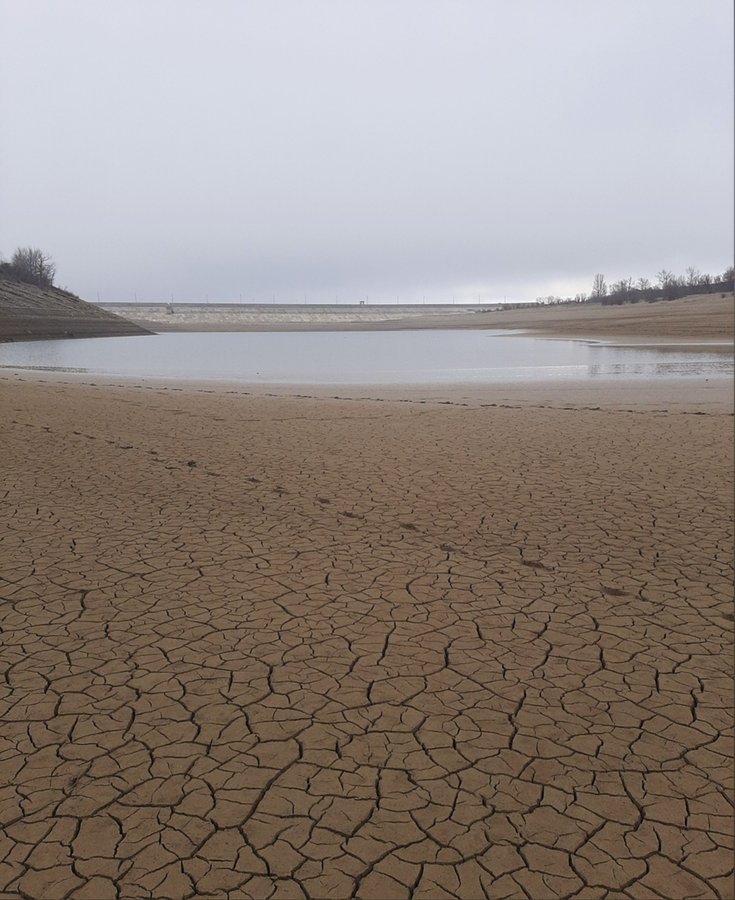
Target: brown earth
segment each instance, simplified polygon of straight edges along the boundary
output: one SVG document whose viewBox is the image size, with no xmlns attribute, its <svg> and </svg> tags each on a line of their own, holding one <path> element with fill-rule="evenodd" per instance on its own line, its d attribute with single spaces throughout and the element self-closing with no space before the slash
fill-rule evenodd
<svg viewBox="0 0 735 900">
<path fill-rule="evenodd" d="M 598 408 L 533 408 L 498 400 L 336 400 L 130 386 L 31 382 L 10 374 L 2 377 L 4 527 L 0 534 L 3 659 L 0 896 L 32 898 L 444 898 L 732 898 L 732 416 L 722 409 L 617 407 L 611 397 Z"/>
<path fill-rule="evenodd" d="M 489 327 L 523 329 L 545 334 L 614 338 L 679 338 L 689 340 L 733 339 L 735 332 L 735 299 L 731 293 L 726 295 L 716 294 L 694 295 L 670 301 L 630 304 L 620 306 L 580 305 L 536 308 L 525 310 L 511 310 L 482 314 L 483 324 Z"/>
<path fill-rule="evenodd" d="M 148 334 L 148 330 L 97 306 L 87 303 L 75 295 L 57 288 L 44 288 L 0 276 L 0 341 L 21 341 L 81 337 L 121 336 Z"/>
</svg>

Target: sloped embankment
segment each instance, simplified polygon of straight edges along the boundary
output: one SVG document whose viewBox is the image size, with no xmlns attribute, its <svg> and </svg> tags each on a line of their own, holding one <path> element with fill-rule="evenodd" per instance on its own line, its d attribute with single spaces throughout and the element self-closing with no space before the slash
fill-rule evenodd
<svg viewBox="0 0 735 900">
<path fill-rule="evenodd" d="M 84 301 L 69 292 L 56 288 L 44 288 L 0 277 L 0 341 L 16 341 L 84 337 L 118 336 L 150 334 L 148 330 L 119 316 Z"/>
</svg>

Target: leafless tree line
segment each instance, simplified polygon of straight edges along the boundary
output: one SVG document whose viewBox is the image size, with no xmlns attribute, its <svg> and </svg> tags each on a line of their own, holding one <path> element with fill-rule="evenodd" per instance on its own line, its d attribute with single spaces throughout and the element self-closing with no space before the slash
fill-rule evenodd
<svg viewBox="0 0 735 900">
<path fill-rule="evenodd" d="M 678 275 L 666 269 L 659 270 L 653 283 L 647 278 L 623 278 L 609 285 L 601 272 L 594 276 L 592 288 L 590 294 L 580 293 L 573 298 L 564 298 L 552 296 L 537 298 L 537 303 L 547 305 L 551 304 L 588 302 L 606 305 L 618 305 L 643 301 L 670 300 L 696 293 L 716 293 L 733 291 L 735 269 L 731 266 L 718 276 L 700 272 L 695 266 L 689 266 L 683 275 Z"/>
</svg>

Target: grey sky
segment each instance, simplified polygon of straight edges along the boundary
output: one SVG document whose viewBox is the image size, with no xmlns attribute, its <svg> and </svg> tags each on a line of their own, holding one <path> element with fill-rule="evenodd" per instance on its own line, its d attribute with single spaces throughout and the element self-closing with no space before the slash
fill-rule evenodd
<svg viewBox="0 0 735 900">
<path fill-rule="evenodd" d="M 663 266 L 681 272 L 689 264 L 717 273 L 731 263 L 733 242 L 732 17 L 730 0 L 440 0 L 201 0 L 45 0 L 0 0 L 0 251 L 7 257 L 16 245 L 39 245 L 57 258 L 59 282 L 89 299 L 168 299 L 245 299 L 316 300 L 452 298 L 517 299 L 589 289 L 593 275 L 651 277 Z"/>
</svg>

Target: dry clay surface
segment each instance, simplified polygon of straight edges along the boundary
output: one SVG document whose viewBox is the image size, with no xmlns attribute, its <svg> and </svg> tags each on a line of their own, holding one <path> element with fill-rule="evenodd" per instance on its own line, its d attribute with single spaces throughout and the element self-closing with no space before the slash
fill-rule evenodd
<svg viewBox="0 0 735 900">
<path fill-rule="evenodd" d="M 272 398 L 166 389 L 32 383 L 5 378 L 0 386 L 3 473 L 0 604 L 2 630 L 0 896 L 34 898 L 483 898 L 732 898 L 732 508 L 731 415 L 441 404 Z"/>
</svg>

